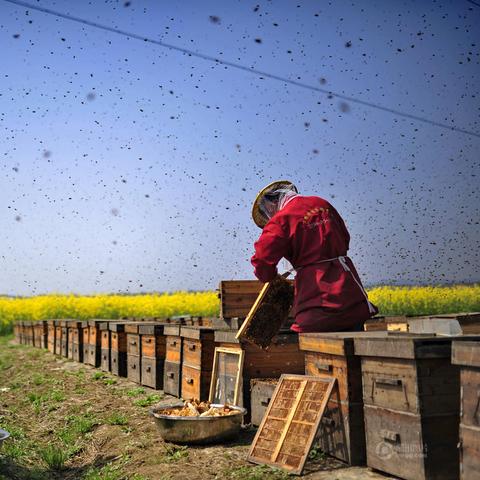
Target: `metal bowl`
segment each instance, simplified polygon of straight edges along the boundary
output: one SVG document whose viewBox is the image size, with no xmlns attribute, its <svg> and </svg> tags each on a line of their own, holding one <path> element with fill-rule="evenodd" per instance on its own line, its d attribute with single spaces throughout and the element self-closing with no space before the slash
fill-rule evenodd
<svg viewBox="0 0 480 480">
<path fill-rule="evenodd" d="M 167 409 L 177 408 L 178 404 L 153 408 L 150 411 L 160 432 L 161 437 L 166 441 L 182 444 L 200 444 L 220 442 L 232 437 L 239 432 L 246 409 L 236 406 L 230 406 L 231 409 L 239 412 L 237 414 L 215 417 L 188 417 L 180 416 L 162 415 L 161 412 Z M 224 406 L 223 404 L 211 404 L 211 406 L 220 408 Z"/>
<path fill-rule="evenodd" d="M 8 432 L 2 429 L 0 429 L 0 446 L 2 445 L 3 441 L 7 439 L 10 435 Z"/>
</svg>

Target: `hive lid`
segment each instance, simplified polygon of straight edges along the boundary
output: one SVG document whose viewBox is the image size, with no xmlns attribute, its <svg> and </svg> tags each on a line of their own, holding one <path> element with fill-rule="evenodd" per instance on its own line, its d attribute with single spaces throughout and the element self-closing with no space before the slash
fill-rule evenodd
<svg viewBox="0 0 480 480">
<path fill-rule="evenodd" d="M 162 335 L 164 332 L 164 325 L 158 322 L 153 323 L 147 323 L 145 322 L 139 326 L 139 334 L 150 335 Z"/>
<path fill-rule="evenodd" d="M 348 332 L 316 333 L 299 333 L 299 349 L 305 351 L 316 352 L 343 356 L 354 355 L 354 344 L 353 339 L 358 338 L 385 337 L 389 335 L 387 331 L 369 331 L 367 332 Z"/>
<path fill-rule="evenodd" d="M 379 357 L 400 358 L 412 359 L 425 358 L 442 358 L 451 356 L 451 346 L 452 338 L 432 335 L 414 335 L 407 333 L 397 333 L 382 337 L 365 337 L 354 338 L 354 355 Z"/>
<path fill-rule="evenodd" d="M 164 326 L 164 335 L 175 336 L 179 336 L 180 334 L 180 325 L 169 324 Z"/>
<path fill-rule="evenodd" d="M 213 337 L 214 329 L 210 327 L 196 326 L 181 326 L 180 331 L 180 336 L 187 338 L 196 339 L 202 339 L 209 336 Z"/>
<path fill-rule="evenodd" d="M 466 339 L 464 340 L 454 340 L 452 347 L 452 362 L 453 364 L 471 367 L 480 367 L 480 341 L 471 341 Z"/>
</svg>

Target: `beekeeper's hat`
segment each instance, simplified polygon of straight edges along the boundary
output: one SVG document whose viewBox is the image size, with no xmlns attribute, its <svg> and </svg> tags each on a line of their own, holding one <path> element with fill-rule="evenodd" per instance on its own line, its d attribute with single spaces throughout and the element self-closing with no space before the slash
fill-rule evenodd
<svg viewBox="0 0 480 480">
<path fill-rule="evenodd" d="M 297 187 L 291 182 L 287 180 L 279 180 L 271 183 L 262 189 L 257 195 L 253 204 L 252 211 L 252 217 L 256 225 L 261 228 L 265 226 L 269 219 L 262 211 L 261 206 L 265 198 L 265 196 L 276 191 L 277 190 L 285 188 L 286 190 L 290 190 L 296 193 L 298 193 Z"/>
</svg>

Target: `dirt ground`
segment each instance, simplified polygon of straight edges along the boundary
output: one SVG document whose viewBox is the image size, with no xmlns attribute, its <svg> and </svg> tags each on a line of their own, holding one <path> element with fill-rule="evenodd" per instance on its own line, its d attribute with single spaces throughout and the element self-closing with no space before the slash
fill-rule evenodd
<svg viewBox="0 0 480 480">
<path fill-rule="evenodd" d="M 105 374 L 94 368 L 55 356 L 46 351 L 13 344 L 11 337 L 0 337 L 0 427 L 10 432 L 11 436 L 0 449 L 0 480 L 11 479 L 53 480 L 60 479 L 113 480 L 226 479 L 251 480 L 264 479 L 271 480 L 291 478 L 282 471 L 252 464 L 246 461 L 247 452 L 255 432 L 252 428 L 246 429 L 233 441 L 227 444 L 204 447 L 179 447 L 162 441 L 148 412 L 150 405 L 160 403 L 167 404 L 172 400 L 158 391 L 141 387 L 124 379 Z M 311 480 L 324 480 L 383 479 L 387 478 L 364 468 L 350 468 L 314 449 L 307 464 L 305 478 Z"/>
</svg>

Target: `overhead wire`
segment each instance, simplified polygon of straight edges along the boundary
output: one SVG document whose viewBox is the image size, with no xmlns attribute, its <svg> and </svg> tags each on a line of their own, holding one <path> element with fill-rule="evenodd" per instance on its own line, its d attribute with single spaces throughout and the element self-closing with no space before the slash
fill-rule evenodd
<svg viewBox="0 0 480 480">
<path fill-rule="evenodd" d="M 206 54 L 131 32 L 101 24 L 96 22 L 60 12 L 38 5 L 33 5 L 27 2 L 20 0 L 2 0 L 5 2 L 44 13 L 92 27 L 155 45 L 218 64 L 234 68 L 246 72 L 257 75 L 262 79 L 267 78 L 320 93 L 350 102 L 427 124 L 437 127 L 480 138 L 480 133 L 433 120 L 414 114 L 401 111 L 394 108 L 388 107 L 347 95 L 319 87 L 247 66 L 227 60 L 222 59 Z"/>
</svg>

